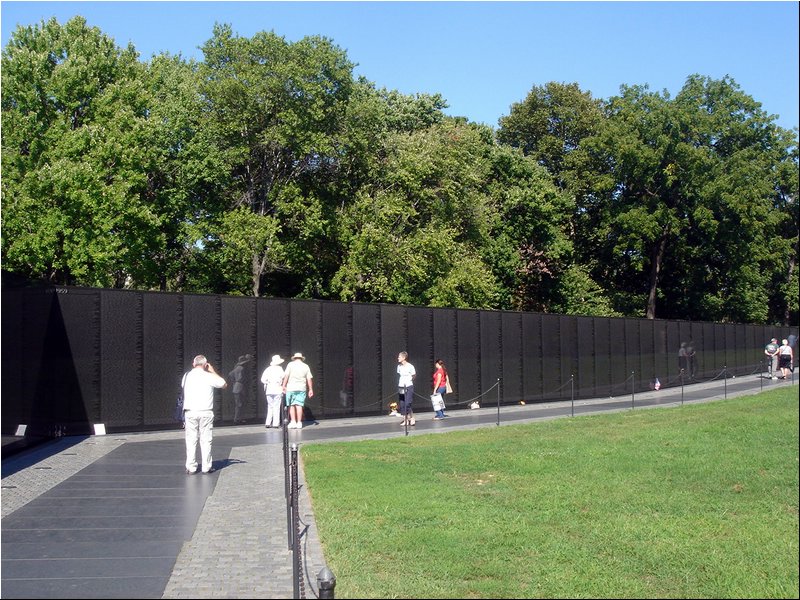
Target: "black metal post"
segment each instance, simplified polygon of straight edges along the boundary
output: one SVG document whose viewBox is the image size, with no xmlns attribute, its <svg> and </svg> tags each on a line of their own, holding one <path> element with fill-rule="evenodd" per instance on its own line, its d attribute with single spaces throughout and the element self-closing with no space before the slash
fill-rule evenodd
<svg viewBox="0 0 800 600">
<path fill-rule="evenodd" d="M 296 537 L 298 528 L 298 480 L 297 475 L 298 471 L 297 448 L 297 444 L 293 443 L 291 449 L 291 467 L 292 483 L 291 487 L 292 503 L 292 516 L 291 521 L 292 537 L 297 541 Z M 295 542 L 293 545 L 293 599 L 301 598 L 300 591 L 300 544 Z"/>
<path fill-rule="evenodd" d="M 404 388 L 403 403 L 404 411 L 403 415 L 404 421 L 404 426 L 405 436 L 409 436 L 409 420 L 408 405 L 408 401 L 406 397 L 407 392 L 407 388 Z"/>
<path fill-rule="evenodd" d="M 680 371 L 681 391 L 681 405 L 683 405 L 684 401 L 684 370 L 682 367 Z"/>
<path fill-rule="evenodd" d="M 574 374 L 571 374 L 571 416 L 575 417 L 574 416 Z"/>
<path fill-rule="evenodd" d="M 727 370 L 727 366 L 726 364 L 723 368 L 724 386 L 724 399 L 727 399 L 727 376 L 728 378 Z"/>
<path fill-rule="evenodd" d="M 317 580 L 319 593 L 318 597 L 320 600 L 329 599 L 334 599 L 335 595 L 336 577 L 326 565 L 320 571 L 317 576 Z"/>
<path fill-rule="evenodd" d="M 497 381 L 497 426 L 499 426 L 500 422 L 500 378 L 498 378 Z"/>
<path fill-rule="evenodd" d="M 281 412 L 282 416 L 282 429 L 285 481 L 285 490 L 287 523 L 288 549 L 292 550 L 294 543 L 294 539 L 292 527 L 292 512 L 291 491 L 290 482 L 291 478 L 290 469 L 290 456 L 289 452 L 287 427 L 288 421 L 286 418 L 286 410 L 285 403 L 282 402 Z"/>
<path fill-rule="evenodd" d="M 635 371 L 631 371 L 632 391 L 632 404 L 631 408 L 633 409 L 634 408 L 635 398 Z"/>
</svg>

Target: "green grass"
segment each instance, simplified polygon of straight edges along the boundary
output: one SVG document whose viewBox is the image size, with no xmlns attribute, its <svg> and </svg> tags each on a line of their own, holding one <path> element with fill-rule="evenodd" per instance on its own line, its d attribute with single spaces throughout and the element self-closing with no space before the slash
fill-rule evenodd
<svg viewBox="0 0 800 600">
<path fill-rule="evenodd" d="M 327 564 L 337 577 L 336 598 L 543 598 L 798 598 L 798 387 L 791 387 L 752 396 L 674 408 L 559 419 L 528 424 L 373 441 L 303 445 L 301 455 Z"/>
</svg>

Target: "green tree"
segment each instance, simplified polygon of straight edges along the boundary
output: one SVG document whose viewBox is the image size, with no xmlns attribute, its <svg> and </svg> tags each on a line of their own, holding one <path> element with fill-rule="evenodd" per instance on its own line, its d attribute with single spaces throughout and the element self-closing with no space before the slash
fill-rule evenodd
<svg viewBox="0 0 800 600">
<path fill-rule="evenodd" d="M 234 35 L 229 25 L 216 25 L 210 40 L 204 44 L 201 92 L 207 103 L 216 143 L 225 154 L 231 178 L 226 194 L 228 211 L 246 207 L 263 219 L 281 219 L 282 227 L 266 226 L 277 233 L 279 243 L 249 248 L 253 254 L 247 262 L 251 267 L 249 293 L 260 296 L 265 275 L 279 265 L 305 281 L 302 285 L 304 294 L 319 291 L 320 263 L 325 253 L 324 227 L 318 221 L 329 218 L 320 189 L 338 168 L 339 159 L 337 142 L 343 127 L 348 98 L 352 87 L 352 66 L 343 51 L 324 38 L 311 36 L 292 44 L 274 33 L 259 32 L 250 39 Z M 208 240 L 205 251 L 219 254 L 219 260 L 233 257 L 236 253 L 224 248 L 231 232 L 225 237 L 217 236 Z M 235 289 L 245 292 L 239 284 Z"/>
<path fill-rule="evenodd" d="M 344 250 L 342 265 L 332 280 L 332 289 L 340 299 L 445 306 L 492 307 L 496 299 L 497 282 L 481 255 L 494 209 L 484 191 L 488 172 L 487 149 L 492 138 L 478 128 L 448 119 L 441 123 L 409 133 L 396 131 L 387 133 L 380 154 L 384 159 L 374 172 L 371 182 L 360 189 L 354 201 L 344 206 L 341 212 L 339 233 Z"/>
<path fill-rule="evenodd" d="M 512 243 L 505 242 L 507 251 L 513 252 L 510 264 L 521 261 L 513 270 L 516 274 L 513 281 L 506 276 L 504 288 L 516 296 L 511 305 L 517 309 L 586 314 L 617 315 L 602 286 L 593 281 L 590 273 L 595 260 L 591 251 L 581 253 L 582 243 L 593 231 L 590 208 L 583 205 L 596 199 L 592 192 L 598 185 L 602 188 L 605 183 L 605 164 L 597 161 L 582 141 L 597 134 L 604 122 L 603 101 L 592 98 L 591 93 L 582 91 L 576 83 L 569 84 L 550 82 L 543 86 L 534 86 L 524 100 L 511 106 L 509 115 L 501 118 L 497 136 L 499 142 L 521 150 L 523 154 L 546 169 L 555 184 L 565 195 L 557 200 L 538 175 L 539 183 L 511 193 L 519 183 L 513 178 L 505 178 L 501 188 L 507 195 L 528 196 L 545 193 L 545 197 L 522 203 L 527 209 L 513 208 L 512 215 L 539 223 L 538 228 L 546 227 L 550 230 L 535 244 L 526 241 L 526 227 L 519 228 Z"/>
<path fill-rule="evenodd" d="M 142 134 L 143 107 L 136 99 L 141 69 L 132 46 L 122 51 L 96 28 L 91 28 L 78 16 L 61 27 L 55 19 L 30 27 L 18 27 L 3 50 L 2 73 L 3 258 L 5 267 L 31 277 L 43 277 L 53 282 L 111 286 L 122 285 L 159 225 L 150 208 L 137 201 L 136 188 L 147 183 L 138 165 L 140 155 L 137 146 Z"/>
<path fill-rule="evenodd" d="M 702 318 L 713 320 L 779 322 L 793 299 L 796 307 L 797 286 L 789 287 L 797 254 L 797 134 L 783 129 L 774 124 L 775 117 L 764 112 L 760 104 L 744 93 L 732 79 L 714 80 L 696 75 L 689 78 L 674 101 L 693 117 L 685 128 L 684 136 L 696 147 L 705 148 L 705 181 L 702 189 L 703 205 L 692 217 L 689 247 L 694 250 L 699 243 L 705 243 L 707 250 L 702 256 L 693 255 L 689 272 L 703 295 L 696 300 Z"/>
<path fill-rule="evenodd" d="M 611 176 L 605 189 L 598 186 L 592 191 L 602 198 L 589 205 L 595 227 L 585 248 L 596 256 L 594 280 L 607 282 L 617 308 L 626 314 L 635 314 L 637 304 L 648 318 L 656 317 L 658 298 L 664 307 L 659 317 L 765 322 L 770 299 L 771 248 L 776 230 L 776 169 L 788 159 L 786 140 L 767 114 L 729 78 L 718 81 L 692 75 L 674 101 L 665 93 L 651 93 L 646 86 L 623 86 L 620 96 L 609 99 L 606 124 L 598 134 L 583 141 L 588 150 L 605 163 Z"/>
<path fill-rule="evenodd" d="M 592 98 L 591 93 L 582 91 L 577 83 L 568 84 L 555 82 L 550 82 L 543 86 L 534 86 L 522 102 L 512 104 L 509 115 L 501 118 L 497 136 L 499 142 L 519 149 L 549 171 L 560 188 L 575 193 L 585 189 L 585 179 L 589 159 L 581 142 L 596 133 L 604 118 L 602 101 Z"/>
<path fill-rule="evenodd" d="M 800 253 L 798 235 L 800 228 L 800 219 L 798 174 L 799 176 L 798 162 L 797 127 L 791 132 L 785 132 L 785 146 L 789 152 L 788 159 L 780 161 L 776 174 L 779 183 L 775 195 L 775 207 L 778 212 L 776 231 L 768 242 L 773 249 L 775 270 L 772 274 L 770 288 L 774 292 L 770 300 L 770 321 L 788 326 L 800 320 L 800 301 L 797 258 Z"/>
<path fill-rule="evenodd" d="M 55 283 L 182 290 L 191 267 L 197 221 L 216 211 L 213 205 L 226 176 L 214 146 L 204 133 L 196 66 L 177 57 L 158 56 L 149 64 L 141 64 L 133 47 L 121 50 L 97 29 L 90 27 L 78 16 L 62 27 L 53 19 L 39 26 L 18 28 L 3 53 L 3 266 L 34 278 L 43 277 Z"/>
<path fill-rule="evenodd" d="M 578 299 L 564 294 L 563 278 L 570 273 L 570 265 L 574 259 L 569 222 L 575 205 L 571 195 L 558 189 L 548 171 L 533 159 L 508 146 L 494 145 L 491 149 L 491 173 L 487 180 L 487 186 L 495 209 L 492 213 L 491 231 L 485 246 L 485 256 L 501 286 L 498 307 L 525 311 L 583 313 L 589 306 Z"/>
<path fill-rule="evenodd" d="M 150 255 L 156 274 L 141 283 L 157 281 L 159 289 L 214 291 L 198 283 L 205 277 L 205 266 L 198 262 L 199 247 L 209 234 L 209 225 L 224 208 L 223 192 L 228 184 L 229 174 L 224 156 L 215 143 L 208 122 L 205 105 L 199 93 L 199 66 L 193 61 L 186 62 L 181 57 L 163 54 L 154 57 L 146 66 L 145 81 L 148 104 L 146 123 L 147 135 L 147 185 L 141 192 L 142 199 L 160 208 L 160 244 Z"/>
</svg>

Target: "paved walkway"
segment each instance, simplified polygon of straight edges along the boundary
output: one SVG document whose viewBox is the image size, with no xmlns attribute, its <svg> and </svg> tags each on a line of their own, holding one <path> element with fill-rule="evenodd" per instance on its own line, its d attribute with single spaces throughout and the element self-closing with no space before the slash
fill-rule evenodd
<svg viewBox="0 0 800 600">
<path fill-rule="evenodd" d="M 8 458 L 2 462 L 2 598 L 293 598 L 291 553 L 288 548 L 281 431 L 254 425 L 215 429 L 214 444 L 215 474 L 185 476 L 182 431 L 62 438 Z M 622 397 L 517 406 L 490 407 L 473 410 L 450 410 L 451 418 L 434 422 L 429 412 L 418 414 L 417 424 L 408 435 L 443 432 L 591 413 L 709 401 L 793 384 L 798 389 L 795 381 L 773 381 L 750 376 Z M 390 438 L 408 434 L 394 416 L 329 419 L 287 432 L 291 443 Z M 325 563 L 301 469 L 300 517 L 303 528 L 304 598 L 318 596 L 316 575 Z"/>
</svg>

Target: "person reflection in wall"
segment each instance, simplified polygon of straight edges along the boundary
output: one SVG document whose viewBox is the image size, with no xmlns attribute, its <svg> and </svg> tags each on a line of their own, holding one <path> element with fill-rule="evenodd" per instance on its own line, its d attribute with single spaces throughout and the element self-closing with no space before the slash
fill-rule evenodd
<svg viewBox="0 0 800 600">
<path fill-rule="evenodd" d="M 691 379 L 695 379 L 697 370 L 696 355 L 694 342 L 691 339 L 686 346 L 687 366 L 689 377 Z"/>
<path fill-rule="evenodd" d="M 339 393 L 340 399 L 340 404 L 342 408 L 351 408 L 353 404 L 354 392 L 354 371 L 352 366 L 347 366 L 343 372 L 342 386 Z"/>
<path fill-rule="evenodd" d="M 184 407 L 186 458 L 185 468 L 188 475 L 196 473 L 198 465 L 196 458 L 197 445 L 199 441 L 201 455 L 201 468 L 203 473 L 213 473 L 212 450 L 212 444 L 214 413 L 214 389 L 223 389 L 227 387 L 225 379 L 218 375 L 213 367 L 204 355 L 197 355 L 193 360 L 193 369 L 186 374 L 184 381 Z"/>
<path fill-rule="evenodd" d="M 678 358 L 679 368 L 681 372 L 682 377 L 688 377 L 688 360 L 686 346 L 687 348 L 687 342 L 681 342 L 680 347 L 678 353 Z"/>
<path fill-rule="evenodd" d="M 245 373 L 245 367 L 253 358 L 250 354 L 246 354 L 239 357 L 238 361 L 229 374 L 229 379 L 232 383 L 232 391 L 234 398 L 234 417 L 233 421 L 235 425 L 241 422 L 241 410 L 245 402 L 247 396 L 246 389 L 244 384 L 246 380 Z"/>
<path fill-rule="evenodd" d="M 412 406 L 414 390 L 414 380 L 416 376 L 416 372 L 414 366 L 407 361 L 408 353 L 404 351 L 399 353 L 397 370 L 398 376 L 398 393 L 400 408 L 400 412 L 403 418 L 401 425 L 406 425 L 415 426 L 415 421 Z"/>
</svg>

